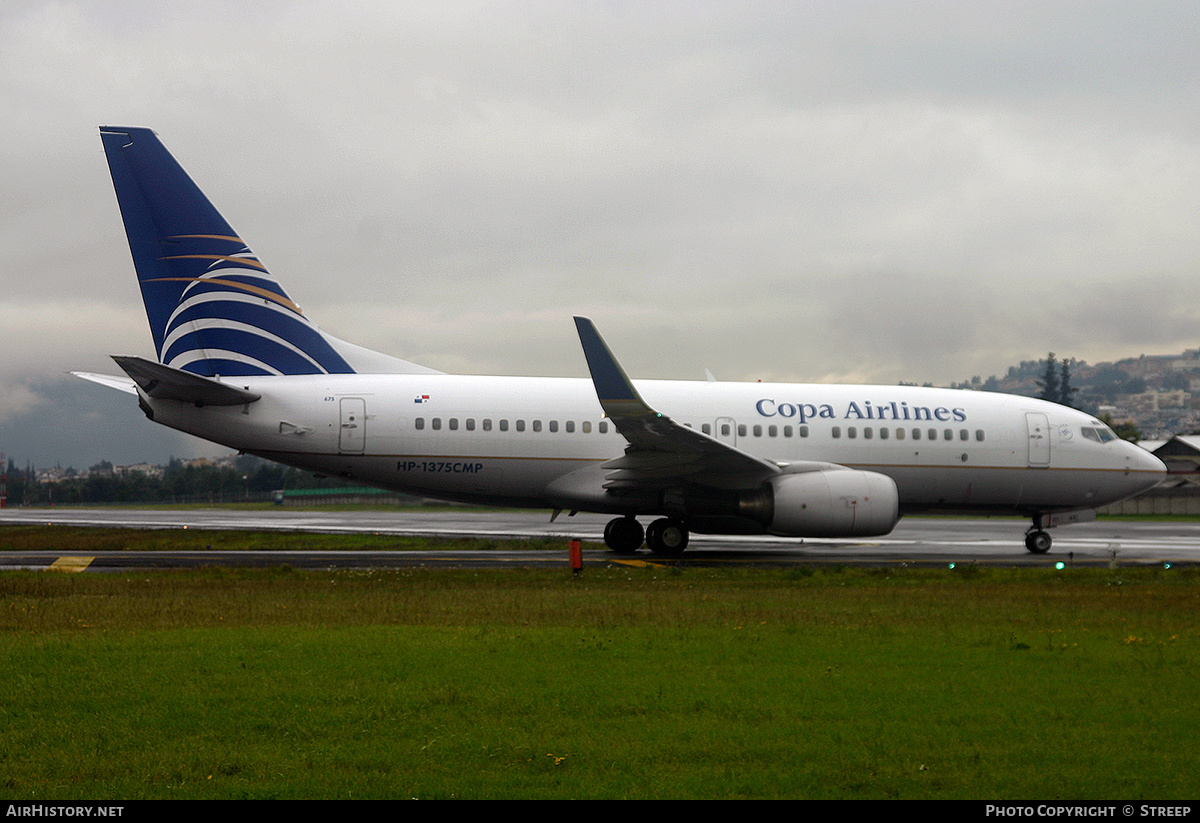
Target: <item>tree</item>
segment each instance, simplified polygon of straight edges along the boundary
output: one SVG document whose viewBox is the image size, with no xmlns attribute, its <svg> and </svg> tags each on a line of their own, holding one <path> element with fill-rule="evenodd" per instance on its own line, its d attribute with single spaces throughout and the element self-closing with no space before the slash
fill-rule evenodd
<svg viewBox="0 0 1200 823">
<path fill-rule="evenodd" d="M 1055 354 L 1050 352 L 1045 362 L 1046 364 L 1043 377 L 1036 382 L 1041 388 L 1040 398 L 1052 402 L 1060 402 L 1060 383 Z"/>
<path fill-rule="evenodd" d="M 1046 359 L 1043 377 L 1036 382 L 1041 388 L 1040 399 L 1073 407 L 1075 396 L 1078 392 L 1078 388 L 1072 387 L 1070 380 L 1070 364 L 1066 358 L 1056 359 L 1055 354 L 1051 351 Z"/>
<path fill-rule="evenodd" d="M 1060 362 L 1061 372 L 1059 391 L 1059 400 L 1057 401 L 1063 405 L 1074 408 L 1074 399 L 1079 390 L 1078 388 L 1071 386 L 1070 377 L 1070 368 L 1067 359 L 1063 358 Z"/>
</svg>

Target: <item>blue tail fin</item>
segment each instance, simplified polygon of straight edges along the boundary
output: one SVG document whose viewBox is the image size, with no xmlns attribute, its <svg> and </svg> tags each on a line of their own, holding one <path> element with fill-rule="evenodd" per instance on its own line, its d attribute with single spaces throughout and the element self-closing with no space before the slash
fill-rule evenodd
<svg viewBox="0 0 1200 823">
<path fill-rule="evenodd" d="M 350 373 L 357 371 L 346 358 L 365 351 L 323 334 L 304 314 L 149 129 L 101 127 L 101 134 L 159 359 L 164 364 L 206 376 Z M 401 367 L 379 369 L 387 371 L 427 370 L 388 357 Z"/>
</svg>

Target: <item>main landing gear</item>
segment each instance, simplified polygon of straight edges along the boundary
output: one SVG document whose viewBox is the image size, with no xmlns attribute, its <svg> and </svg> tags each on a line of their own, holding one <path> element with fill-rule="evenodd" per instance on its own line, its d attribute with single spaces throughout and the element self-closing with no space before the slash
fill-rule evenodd
<svg viewBox="0 0 1200 823">
<path fill-rule="evenodd" d="M 607 546 L 617 554 L 630 555 L 634 553 L 640 548 L 644 541 L 653 553 L 662 556 L 677 556 L 682 553 L 688 544 L 689 534 L 683 523 L 672 518 L 661 518 L 652 522 L 644 531 L 639 522 L 632 515 L 612 519 L 604 528 L 604 539 Z"/>
</svg>

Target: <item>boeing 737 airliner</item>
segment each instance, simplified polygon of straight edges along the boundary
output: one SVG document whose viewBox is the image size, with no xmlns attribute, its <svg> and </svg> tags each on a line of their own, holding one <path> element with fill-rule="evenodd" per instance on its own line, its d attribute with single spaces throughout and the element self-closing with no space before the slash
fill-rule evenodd
<svg viewBox="0 0 1200 823">
<path fill-rule="evenodd" d="M 134 394 L 144 414 L 158 423 L 287 465 L 412 494 L 457 501 L 613 514 L 604 539 L 616 553 L 633 553 L 643 545 L 664 556 L 684 551 L 690 532 L 841 538 L 887 535 L 904 513 L 939 511 L 1021 515 L 1032 519 L 1025 545 L 1034 553 L 1049 551 L 1051 526 L 1094 519 L 1096 508 L 1154 487 L 1164 476 L 1164 464 L 1084 412 L 1030 398 L 982 392 L 910 387 L 630 380 L 590 320 L 574 318 L 591 379 L 455 376 L 349 344 L 324 332 L 311 322 L 149 129 L 101 127 L 101 134 L 153 337 L 156 358 L 113 357 L 129 378 L 82 373 L 78 376 Z"/>
</svg>

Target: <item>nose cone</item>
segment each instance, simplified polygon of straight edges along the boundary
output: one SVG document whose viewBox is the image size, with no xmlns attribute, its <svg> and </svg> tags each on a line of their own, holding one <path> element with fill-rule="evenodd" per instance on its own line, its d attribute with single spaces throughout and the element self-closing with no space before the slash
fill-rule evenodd
<svg viewBox="0 0 1200 823">
<path fill-rule="evenodd" d="M 1137 445 L 1130 443 L 1123 445 L 1125 464 L 1130 490 L 1127 494 L 1132 495 L 1154 488 L 1166 478 L 1167 468 L 1163 461 L 1153 454 Z"/>
</svg>

